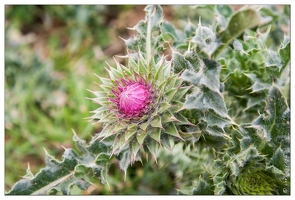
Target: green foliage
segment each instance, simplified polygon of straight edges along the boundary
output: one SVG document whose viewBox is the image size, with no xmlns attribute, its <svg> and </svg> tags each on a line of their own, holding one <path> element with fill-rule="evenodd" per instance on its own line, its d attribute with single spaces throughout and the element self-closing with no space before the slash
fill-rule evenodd
<svg viewBox="0 0 295 200">
<path fill-rule="evenodd" d="M 166 189 L 162 189 L 168 194 L 207 195 L 271 195 L 290 195 L 290 51 L 289 31 L 285 28 L 290 26 L 289 6 L 284 6 L 285 15 L 275 6 L 246 6 L 238 9 L 229 5 L 199 5 L 192 8 L 185 6 L 180 10 L 178 6 L 175 14 L 179 19 L 190 17 L 189 21 L 182 25 L 175 25 L 163 18 L 165 9 L 158 5 L 145 7 L 146 17 L 130 29 L 136 32 L 134 36 L 124 41 L 127 49 L 127 66 L 115 61 L 116 67 L 112 67 L 108 70 L 110 79 L 99 74 L 101 90 L 92 92 L 96 97 L 93 101 L 100 104 L 91 118 L 101 125 L 101 129 L 88 143 L 74 134 L 73 140 L 80 154 L 70 148 L 66 148 L 61 162 L 46 153 L 46 167 L 34 176 L 28 167 L 26 176 L 12 187 L 8 194 L 69 194 L 75 187 L 85 190 L 93 185 L 93 178 L 100 179 L 102 184 L 107 184 L 111 189 L 124 175 L 124 181 L 142 192 L 139 185 L 154 184 L 159 188 L 164 184 L 175 188 L 174 193 Z M 118 79 L 125 77 L 138 78 L 139 73 L 156 88 L 157 95 L 154 106 L 146 116 L 140 117 L 140 122 L 118 117 L 108 109 L 110 95 Z M 91 17 L 96 8 L 69 6 L 66 14 L 78 9 L 77 19 L 73 23 L 82 27 L 92 23 Z M 147 177 L 145 184 L 136 177 L 131 174 L 138 169 L 138 160 L 144 165 L 142 174 Z M 10 87 L 19 83 L 14 79 L 13 67 L 6 71 L 6 81 Z M 47 77 L 42 84 L 58 87 L 62 81 L 57 84 Z M 7 55 L 7 64 L 13 66 L 13 53 Z M 41 105 L 50 95 L 41 93 L 39 101 Z M 157 164 L 147 160 L 150 154 Z M 137 193 L 125 187 L 128 194 Z M 117 175 L 119 167 L 123 173 L 123 176 Z M 45 77 L 47 68 L 40 72 Z M 57 9 L 58 16 L 64 17 L 62 13 Z M 167 50 L 168 45 L 171 50 L 171 56 Z M 22 66 L 26 60 L 17 64 Z M 177 184 L 172 186 L 171 179 Z M 12 115 L 6 115 L 11 121 Z M 113 166 L 115 172 L 110 173 Z M 166 57 L 172 57 L 168 62 Z M 29 17 L 26 21 L 31 22 Z"/>
<path fill-rule="evenodd" d="M 38 174 L 33 175 L 29 167 L 27 173 L 22 180 L 18 181 L 7 194 L 16 195 L 24 195 L 56 194 L 58 191 L 65 195 L 69 195 L 70 191 L 74 184 L 76 184 L 80 190 L 85 190 L 89 187 L 91 183 L 89 179 L 93 176 L 100 178 L 102 183 L 106 183 L 108 165 L 110 154 L 106 145 L 98 142 L 92 142 L 89 146 L 74 133 L 73 139 L 82 155 L 78 155 L 73 149 L 69 148 L 64 150 L 63 156 L 63 160 L 59 161 L 45 151 L 45 159 L 46 167 L 42 169 Z"/>
<path fill-rule="evenodd" d="M 257 11 L 250 9 L 246 9 L 235 13 L 230 19 L 228 23 L 228 25 L 226 29 L 219 33 L 220 42 L 223 43 L 213 52 L 213 57 L 217 57 L 222 50 L 232 41 L 236 38 L 246 30 L 252 28 L 261 24 L 259 17 L 259 15 Z M 249 19 L 247 20 L 244 19 Z"/>
<path fill-rule="evenodd" d="M 233 140 L 223 157 L 215 162 L 216 168 L 220 171 L 214 176 L 215 193 L 220 194 L 290 194 L 290 186 L 287 181 L 290 177 L 290 138 L 289 136 L 290 132 L 288 122 L 290 116 L 288 107 L 283 96 L 276 86 L 270 88 L 265 114 L 260 115 L 252 124 L 245 124 L 241 125 L 239 130 L 233 130 L 232 135 Z M 280 134 L 277 133 L 279 128 Z"/>
<path fill-rule="evenodd" d="M 142 20 L 138 22 L 138 24 L 133 27 L 133 31 L 134 30 L 138 33 L 134 38 L 130 38 L 124 42 L 126 43 L 127 50 L 131 51 L 130 53 L 134 52 L 136 54 L 138 50 L 145 55 L 148 64 L 153 56 L 158 57 L 158 53 L 162 51 L 163 49 L 162 35 L 161 33 L 163 32 L 161 24 L 162 24 L 163 15 L 163 11 L 161 7 L 162 6 L 155 5 L 157 6 L 150 6 L 152 5 L 145 7 L 146 15 L 145 20 Z"/>
</svg>

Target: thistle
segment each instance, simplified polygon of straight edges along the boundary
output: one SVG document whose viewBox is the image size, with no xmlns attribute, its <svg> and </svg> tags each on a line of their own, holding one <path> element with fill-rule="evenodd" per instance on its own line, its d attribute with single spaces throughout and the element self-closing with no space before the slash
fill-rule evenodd
<svg viewBox="0 0 295 200">
<path fill-rule="evenodd" d="M 277 189 L 277 184 L 278 184 L 273 174 L 269 171 L 265 170 L 265 166 L 263 164 L 257 163 L 256 164 L 252 163 L 244 167 L 240 173 L 239 176 L 229 176 L 230 179 L 228 183 L 228 188 L 230 189 L 231 193 L 238 195 L 255 195 L 259 194 L 264 195 L 270 195 L 275 194 L 275 189 Z"/>
<path fill-rule="evenodd" d="M 166 61 L 163 56 L 156 64 L 153 60 L 149 66 L 143 57 L 139 52 L 137 61 L 129 56 L 129 62 L 127 67 L 122 65 L 116 61 L 116 68 L 109 66 L 108 72 L 110 78 L 104 78 L 97 76 L 102 82 L 100 91 L 92 91 L 96 96 L 93 101 L 101 105 L 94 113 L 91 119 L 98 123 L 103 123 L 103 130 L 95 136 L 94 140 L 103 140 L 110 137 L 113 141 L 111 154 L 119 154 L 123 149 L 128 148 L 131 161 L 132 163 L 141 156 L 137 153 L 141 150 L 144 152 L 150 152 L 156 160 L 158 150 L 161 145 L 172 151 L 174 141 L 184 140 L 181 135 L 180 126 L 185 125 L 193 125 L 180 113 L 183 109 L 183 99 L 191 87 L 182 86 L 182 81 L 179 77 L 179 74 L 173 74 L 171 70 L 171 62 Z"/>
<path fill-rule="evenodd" d="M 266 138 L 261 136 L 259 131 L 248 124 L 244 124 L 239 127 L 239 130 L 233 130 L 232 135 L 233 140 L 221 159 L 217 159 L 214 163 L 213 171 L 215 170 L 213 179 L 214 185 L 214 194 L 254 195 L 288 194 L 290 186 L 288 181 L 289 177 L 288 166 L 283 164 L 287 161 L 285 161 L 284 154 L 280 146 L 275 152 L 271 152 L 275 147 L 274 143 L 272 147 L 268 146 L 271 141 L 268 143 L 264 141 Z"/>
</svg>

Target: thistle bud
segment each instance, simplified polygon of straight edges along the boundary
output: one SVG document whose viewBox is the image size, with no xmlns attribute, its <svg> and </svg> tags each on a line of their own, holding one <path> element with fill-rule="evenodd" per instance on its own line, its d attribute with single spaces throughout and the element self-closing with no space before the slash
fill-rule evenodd
<svg viewBox="0 0 295 200">
<path fill-rule="evenodd" d="M 142 57 L 136 61 L 129 57 L 129 64 L 127 68 L 116 61 L 116 68 L 110 67 L 108 70 L 110 78 L 106 78 L 98 77 L 102 82 L 100 91 L 92 92 L 97 96 L 91 100 L 101 105 L 94 113 L 92 120 L 103 123 L 103 130 L 95 136 L 94 140 L 103 140 L 106 138 L 113 138 L 112 154 L 119 154 L 123 148 L 127 146 L 130 152 L 132 163 L 140 156 L 138 152 L 142 149 L 142 152 L 150 152 L 155 160 L 158 149 L 162 146 L 172 150 L 175 141 L 183 140 L 181 136 L 182 132 L 178 130 L 181 125 L 192 125 L 181 113 L 185 95 L 191 87 L 182 86 L 182 81 L 177 74 L 172 74 L 171 69 L 171 62 L 166 62 L 163 57 L 158 63 L 147 66 L 145 61 Z"/>
</svg>

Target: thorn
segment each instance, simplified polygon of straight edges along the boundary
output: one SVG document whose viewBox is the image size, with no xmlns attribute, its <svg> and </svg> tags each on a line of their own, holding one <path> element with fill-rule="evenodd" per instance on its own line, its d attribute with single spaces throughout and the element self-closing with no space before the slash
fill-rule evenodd
<svg viewBox="0 0 295 200">
<path fill-rule="evenodd" d="M 100 87 L 101 87 L 101 84 L 100 84 L 96 82 L 93 82 Z"/>
<path fill-rule="evenodd" d="M 190 122 L 189 123 L 188 125 L 196 127 L 199 126 Z"/>
<path fill-rule="evenodd" d="M 95 73 L 92 73 L 99 79 L 100 79 L 102 78 Z"/>
<path fill-rule="evenodd" d="M 96 186 L 97 186 L 97 185 L 88 180 L 87 183 L 88 181 L 91 185 Z"/>
<path fill-rule="evenodd" d="M 227 114 L 226 118 L 230 120 L 231 122 L 232 123 L 237 126 L 239 126 L 239 124 L 237 124 L 234 120 L 233 122 L 233 118 L 232 120 Z"/>
<path fill-rule="evenodd" d="M 188 23 L 191 23 L 189 16 L 187 17 Z"/>
<path fill-rule="evenodd" d="M 140 49 L 139 45 L 137 51 L 137 52 L 139 59 L 143 60 L 144 61 L 145 61 Z M 129 53 L 129 52 L 128 51 L 128 53 Z"/>
<path fill-rule="evenodd" d="M 170 43 L 167 42 L 168 46 L 169 46 L 171 51 L 173 52 L 171 53 L 175 53 L 174 49 L 171 47 Z"/>
<path fill-rule="evenodd" d="M 173 121 L 180 122 L 182 122 L 174 116 L 173 116 L 169 118 L 171 119 L 169 120 Z"/>
<path fill-rule="evenodd" d="M 92 98 L 87 97 L 83 97 L 88 100 L 92 100 Z"/>
<path fill-rule="evenodd" d="M 188 51 L 190 51 L 190 48 L 191 42 L 190 40 L 188 47 Z"/>
<path fill-rule="evenodd" d="M 126 27 L 126 29 L 133 30 L 137 30 L 133 27 L 134 28 L 129 27 Z"/>
<path fill-rule="evenodd" d="M 77 136 L 77 135 L 74 129 L 71 129 L 74 135 Z"/>
<path fill-rule="evenodd" d="M 99 139 L 99 136 L 97 136 L 94 140 L 92 136 L 92 138 L 91 142 L 94 142 Z"/>
<path fill-rule="evenodd" d="M 88 91 L 94 94 L 95 92 L 89 89 L 85 89 Z"/>
<path fill-rule="evenodd" d="M 109 136 L 105 136 L 98 142 L 101 142 Z M 97 139 L 102 138 L 98 136 Z"/>
<path fill-rule="evenodd" d="M 46 155 L 50 155 L 49 154 L 45 148 L 44 146 L 43 149 Z"/>
<path fill-rule="evenodd" d="M 110 69 L 106 68 L 105 68 L 110 76 L 111 73 L 112 75 L 111 68 L 112 68 L 109 64 Z"/>
<path fill-rule="evenodd" d="M 117 157 L 125 146 L 127 144 L 125 143 L 123 147 L 122 147 L 118 150 L 117 155 Z"/>
<path fill-rule="evenodd" d="M 156 155 L 154 154 L 153 154 L 156 164 L 158 164 L 157 161 Z"/>
<path fill-rule="evenodd" d="M 99 119 L 98 121 L 96 121 L 90 124 L 93 125 L 100 123 Z"/>
<path fill-rule="evenodd" d="M 200 15 L 199 20 L 198 26 L 201 26 L 201 17 Z"/>
<path fill-rule="evenodd" d="M 179 112 L 186 109 L 184 106 L 180 108 L 177 112 Z"/>
<path fill-rule="evenodd" d="M 108 186 L 109 190 L 111 189 L 109 184 L 106 180 L 106 182 Z"/>
<path fill-rule="evenodd" d="M 120 64 L 116 59 L 114 55 L 113 58 L 115 62 L 116 65 L 120 65 Z"/>
<path fill-rule="evenodd" d="M 185 140 L 179 135 L 178 134 L 178 138 L 185 142 Z"/>
<path fill-rule="evenodd" d="M 157 141 L 161 147 L 163 147 L 163 143 L 162 145 L 161 140 L 160 140 L 158 141 Z"/>
<path fill-rule="evenodd" d="M 84 98 L 88 100 L 92 100 L 93 102 L 93 98 L 85 97 Z"/>
<path fill-rule="evenodd" d="M 67 148 L 62 145 L 60 146 L 65 150 L 67 150 Z"/>
<path fill-rule="evenodd" d="M 173 157 L 175 155 L 172 148 L 167 149 L 172 153 Z"/>
<path fill-rule="evenodd" d="M 109 68 L 112 68 L 112 66 L 106 61 L 105 61 Z M 104 69 L 109 70 L 107 68 Z"/>
<path fill-rule="evenodd" d="M 131 155 L 131 165 L 135 163 L 136 158 L 136 154 L 135 153 L 132 157 Z"/>
<path fill-rule="evenodd" d="M 113 156 L 114 152 L 114 151 L 113 149 L 110 155 L 109 159 Z"/>
<path fill-rule="evenodd" d="M 144 166 L 141 158 L 139 158 L 139 160 L 142 165 L 143 166 Z"/>
<path fill-rule="evenodd" d="M 249 54 L 243 50 L 241 50 L 241 52 L 249 56 Z"/>
<path fill-rule="evenodd" d="M 122 58 L 129 58 L 129 56 L 127 55 L 115 55 L 115 57 Z"/>
<path fill-rule="evenodd" d="M 92 119 L 91 115 L 90 117 L 86 117 L 82 119 L 84 120 L 91 120 Z M 90 113 L 92 112 L 91 110 Z"/>
<path fill-rule="evenodd" d="M 127 41 L 127 40 L 119 36 L 118 37 L 125 42 Z"/>
</svg>

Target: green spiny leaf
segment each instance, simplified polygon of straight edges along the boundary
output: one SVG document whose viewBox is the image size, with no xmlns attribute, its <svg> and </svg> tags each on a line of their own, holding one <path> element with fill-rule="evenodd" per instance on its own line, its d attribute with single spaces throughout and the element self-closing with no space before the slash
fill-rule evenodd
<svg viewBox="0 0 295 200">
<path fill-rule="evenodd" d="M 159 63 L 156 63 L 161 65 L 157 67 L 156 65 L 156 69 L 155 76 L 154 74 L 155 80 L 156 80 L 160 83 L 163 83 L 161 82 L 165 81 L 164 74 L 164 69 L 165 65 L 164 64 L 160 64 L 160 61 Z"/>
<path fill-rule="evenodd" d="M 125 141 L 127 141 L 136 133 L 138 128 L 138 124 L 130 124 L 127 129 L 125 133 Z"/>
<path fill-rule="evenodd" d="M 104 153 L 101 153 L 97 155 L 95 159 L 95 162 L 97 165 L 104 166 L 109 162 L 110 158 L 108 154 Z"/>
<path fill-rule="evenodd" d="M 64 160 L 61 162 L 58 161 L 51 156 L 46 153 L 46 168 L 43 168 L 40 172 L 36 174 L 34 178 L 30 180 L 28 179 L 23 179 L 16 183 L 13 187 L 7 194 L 14 195 L 19 194 L 23 195 L 34 194 L 44 194 L 48 193 L 53 186 L 60 184 L 69 179 L 74 175 L 73 171 L 78 162 L 77 159 L 79 159 L 73 151 L 72 149 L 66 149 L 64 155 Z"/>
<path fill-rule="evenodd" d="M 121 159 L 120 160 L 119 165 L 120 169 L 121 169 L 126 173 L 127 170 L 129 165 L 130 165 L 131 161 L 130 151 L 125 151 L 123 154 Z"/>
<path fill-rule="evenodd" d="M 164 127 L 165 131 L 164 132 L 172 136 L 182 139 L 175 125 L 174 124 L 174 123 L 169 122 L 171 123 L 166 123 Z"/>
<path fill-rule="evenodd" d="M 189 190 L 186 192 L 182 190 L 181 191 L 182 193 L 185 192 L 184 194 L 191 195 L 213 195 L 214 193 L 213 189 L 213 185 L 212 180 L 209 179 L 208 175 L 206 176 L 205 174 L 205 177 L 201 177 L 201 176 L 194 182 L 193 189 Z"/>
<path fill-rule="evenodd" d="M 177 92 L 178 88 L 173 88 L 171 89 L 166 92 L 165 93 L 165 98 L 167 102 L 171 102 L 172 98 L 173 99 Z"/>
<path fill-rule="evenodd" d="M 272 140 L 272 141 L 277 147 L 282 146 L 282 148 L 286 150 L 289 149 L 289 144 L 290 144 L 289 140 L 290 134 L 290 114 L 288 106 L 285 99 L 280 91 L 276 86 L 272 86 L 269 91 L 269 97 L 267 105 L 266 112 L 258 117 L 253 123 L 252 125 L 254 125 L 262 127 L 267 134 L 271 136 Z"/>
<path fill-rule="evenodd" d="M 167 102 L 162 102 L 159 107 L 158 112 L 160 114 L 164 112 L 168 109 L 172 107 L 172 105 Z"/>
<path fill-rule="evenodd" d="M 178 75 L 176 74 L 171 76 L 170 76 L 167 81 L 167 85 L 166 83 L 165 88 L 166 91 L 178 86 L 175 85 L 175 84 L 177 80 Z"/>
<path fill-rule="evenodd" d="M 184 109 L 184 103 L 183 103 L 180 101 L 173 100 L 171 103 L 172 107 L 171 106 L 170 110 L 172 113 L 176 113 Z"/>
<path fill-rule="evenodd" d="M 252 92 L 258 92 L 262 90 L 267 90 L 271 87 L 271 83 L 269 82 L 263 82 L 261 79 L 257 78 L 258 77 L 254 74 L 252 74 L 248 73 L 250 74 L 245 74 L 246 76 L 250 78 L 253 83 L 252 88 Z"/>
<path fill-rule="evenodd" d="M 281 76 L 284 70 L 288 65 L 290 61 L 290 42 L 288 38 L 285 38 L 283 44 L 282 43 L 280 50 L 279 48 L 279 53 L 281 60 L 283 64 L 280 74 L 280 76 Z"/>
<path fill-rule="evenodd" d="M 174 141 L 171 137 L 166 134 L 161 134 L 161 142 L 165 148 L 166 148 L 170 151 L 172 151 L 174 145 Z"/>
<path fill-rule="evenodd" d="M 160 141 L 161 135 L 161 129 L 159 128 L 155 128 L 151 130 L 150 134 L 149 134 L 151 138 L 152 138 L 158 142 L 160 143 L 161 139 Z"/>
<path fill-rule="evenodd" d="M 221 52 L 230 42 L 236 38 L 241 34 L 247 29 L 260 25 L 260 20 L 258 12 L 252 9 L 245 9 L 235 13 L 231 18 L 228 24 L 228 27 L 218 35 L 220 37 L 222 44 L 218 47 L 217 48 L 213 54 L 213 57 L 217 57 Z M 245 20 L 245 19 L 249 19 L 250 20 Z"/>
<path fill-rule="evenodd" d="M 200 21 L 198 27 L 196 31 L 196 35 L 192 38 L 192 42 L 197 44 L 201 49 L 204 52 L 210 57 L 216 48 L 217 46 L 216 38 L 216 34 L 209 28 L 201 25 L 201 23 Z"/>
<path fill-rule="evenodd" d="M 79 164 L 75 166 L 75 171 L 74 169 L 75 173 L 74 176 L 79 179 L 83 178 L 88 172 L 89 170 L 89 168 L 84 165 L 80 164 Z"/>
<path fill-rule="evenodd" d="M 215 125 L 221 128 L 225 128 L 224 127 L 229 125 L 233 123 L 228 117 L 223 117 L 218 114 L 212 109 L 208 109 L 206 112 L 202 112 L 199 117 L 201 119 L 202 119 L 207 122 L 209 126 L 215 126 Z"/>
<path fill-rule="evenodd" d="M 185 69 L 194 69 L 193 65 L 187 60 L 185 58 L 183 55 L 177 52 L 173 52 L 172 56 L 174 71 L 176 73 L 178 73 L 184 70 Z"/>
<path fill-rule="evenodd" d="M 131 162 L 134 162 L 136 158 L 136 156 L 140 148 L 140 147 L 139 143 L 135 142 L 134 142 L 130 144 L 131 146 L 131 154 L 132 158 L 131 156 Z"/>
<path fill-rule="evenodd" d="M 159 116 L 155 116 L 157 117 L 154 117 L 150 124 L 152 127 L 157 128 L 157 127 L 163 129 L 162 122 L 161 121 L 161 117 Z"/>
<path fill-rule="evenodd" d="M 148 146 L 147 144 L 147 146 L 149 150 L 153 156 L 156 162 L 157 162 L 157 154 L 159 150 L 159 146 L 160 147 L 158 143 L 156 142 L 151 142 L 151 144 L 150 142 Z"/>
<path fill-rule="evenodd" d="M 163 21 L 162 26 L 163 31 L 161 32 L 163 32 L 163 36 L 164 38 L 168 36 L 165 35 L 169 35 L 174 41 L 178 41 L 179 39 L 177 34 L 176 31 L 175 27 L 169 22 L 167 21 Z"/>
<path fill-rule="evenodd" d="M 194 24 L 189 21 L 186 25 L 185 28 L 185 32 L 187 37 L 190 38 L 194 35 L 197 28 L 196 28 Z"/>
<path fill-rule="evenodd" d="M 203 135 L 205 138 L 206 143 L 215 146 L 220 147 L 224 145 L 226 141 L 227 138 L 225 134 L 224 130 L 217 126 L 207 126 L 206 129 L 203 130 Z"/>
<path fill-rule="evenodd" d="M 274 166 L 283 171 L 285 171 L 286 164 L 285 161 L 285 155 L 283 150 L 279 147 L 276 151 L 271 161 Z"/>
<path fill-rule="evenodd" d="M 199 87 L 202 85 L 204 85 L 214 92 L 219 93 L 220 84 L 219 77 L 221 66 L 219 63 L 214 60 L 212 60 L 204 59 L 201 63 L 199 72 L 197 73 L 191 70 L 186 70 L 182 73 L 181 78 L 186 81 L 188 81 Z"/>
<path fill-rule="evenodd" d="M 145 131 L 139 130 L 137 134 L 137 140 L 140 145 L 140 147 L 143 143 L 145 139 L 148 134 L 147 131 Z"/>
<path fill-rule="evenodd" d="M 193 86 L 189 87 L 182 87 L 178 88 L 178 90 L 173 99 L 176 100 L 181 100 L 187 93 L 191 88 Z"/>
<path fill-rule="evenodd" d="M 201 89 L 196 88 L 196 90 L 191 94 L 186 96 L 185 108 L 188 109 L 198 109 L 205 112 L 209 109 L 213 109 L 216 113 L 223 117 L 227 117 L 227 111 L 223 98 L 220 94 L 217 93 L 212 91 L 205 87 Z"/>
<path fill-rule="evenodd" d="M 186 128 L 186 132 L 181 132 L 180 134 L 184 140 L 188 141 L 192 141 L 194 143 L 198 141 L 199 141 L 200 137 L 202 136 L 202 132 L 198 127 L 192 126 L 190 126 Z"/>
<path fill-rule="evenodd" d="M 194 125 L 190 122 L 189 122 L 187 118 L 182 115 L 178 113 L 174 113 L 174 115 L 177 120 L 176 124 L 179 125 Z"/>
<path fill-rule="evenodd" d="M 163 11 L 161 7 L 162 6 L 156 5 L 149 5 L 147 6 L 146 6 L 144 10 L 147 12 L 146 17 L 146 22 L 147 20 L 149 24 L 150 23 L 151 30 L 155 29 L 161 21 L 162 19 Z"/>
</svg>

